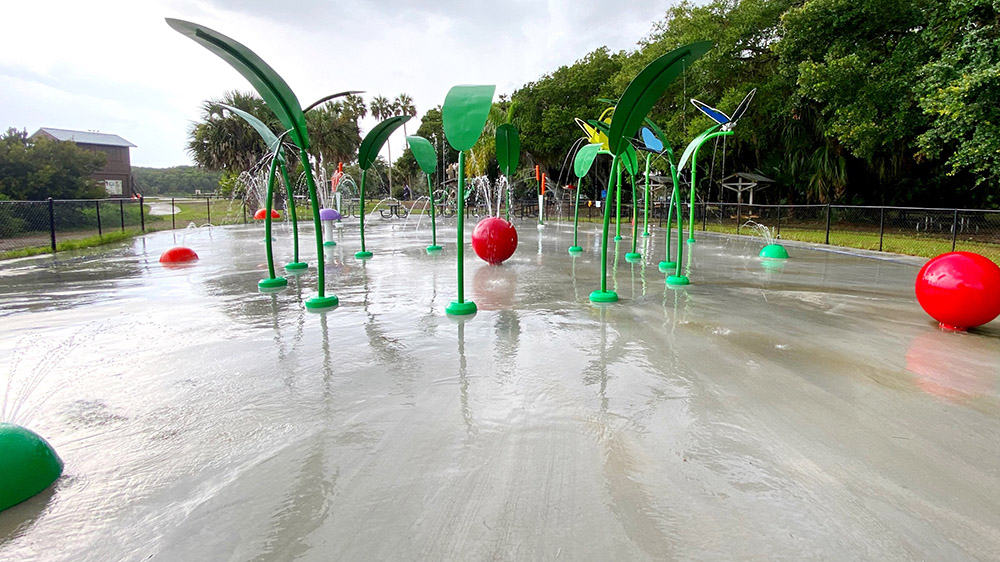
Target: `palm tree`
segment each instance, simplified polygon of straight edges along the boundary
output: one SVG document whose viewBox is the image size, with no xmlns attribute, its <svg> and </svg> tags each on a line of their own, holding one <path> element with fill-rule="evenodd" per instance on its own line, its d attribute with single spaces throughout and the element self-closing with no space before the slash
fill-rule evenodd
<svg viewBox="0 0 1000 562">
<path fill-rule="evenodd" d="M 267 154 L 268 150 L 260 136 L 242 119 L 217 104 L 222 103 L 244 110 L 262 120 L 274 131 L 282 131 L 280 123 L 261 98 L 255 94 L 236 91 L 231 91 L 224 94 L 221 99 L 205 101 L 202 105 L 201 119 L 189 131 L 187 149 L 198 166 L 212 170 L 224 170 L 234 175 L 252 168 Z"/>
<path fill-rule="evenodd" d="M 374 97 L 369 105 L 372 114 L 379 122 L 395 114 L 395 104 L 383 96 L 379 95 Z M 389 171 L 388 176 L 389 194 L 391 197 L 392 191 L 392 177 L 391 170 L 392 166 L 391 147 L 387 141 L 386 145 L 389 149 Z"/>
<path fill-rule="evenodd" d="M 396 110 L 395 115 L 406 115 L 415 116 L 416 112 L 412 97 L 405 93 L 400 93 L 394 102 L 394 106 Z M 403 126 L 405 136 L 409 136 L 406 130 L 406 124 L 404 121 Z"/>
</svg>

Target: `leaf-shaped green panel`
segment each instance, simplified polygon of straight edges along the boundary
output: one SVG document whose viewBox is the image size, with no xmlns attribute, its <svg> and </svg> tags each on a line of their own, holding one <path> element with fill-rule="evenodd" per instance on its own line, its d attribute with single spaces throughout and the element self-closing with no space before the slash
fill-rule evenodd
<svg viewBox="0 0 1000 562">
<path fill-rule="evenodd" d="M 414 158 L 423 172 L 428 175 L 432 174 L 436 171 L 437 161 L 437 156 L 433 146 L 430 141 L 423 137 L 417 136 L 407 136 L 406 139 Z"/>
<path fill-rule="evenodd" d="M 621 154 L 619 158 L 628 174 L 634 177 L 638 172 L 638 156 L 636 150 L 632 144 L 628 143 L 625 149 Z"/>
<path fill-rule="evenodd" d="M 704 131 L 691 142 L 685 149 L 680 160 L 680 162 L 677 168 L 678 174 L 682 171 L 694 150 L 704 142 L 708 136 L 717 130 L 721 125 L 715 124 Z"/>
<path fill-rule="evenodd" d="M 455 150 L 464 151 L 473 147 L 481 135 L 487 119 L 495 90 L 495 85 L 459 85 L 451 88 L 446 97 L 442 110 L 442 118 L 445 135 L 449 143 Z"/>
<path fill-rule="evenodd" d="M 380 150 L 393 131 L 394 131 L 412 116 L 405 115 L 391 117 L 377 124 L 366 136 L 362 141 L 359 148 L 358 157 L 359 165 L 361 169 L 366 170 L 370 168 L 375 161 Z"/>
<path fill-rule="evenodd" d="M 515 173 L 519 163 L 520 145 L 519 134 L 517 128 L 513 125 L 508 123 L 498 126 L 496 132 L 496 155 L 501 172 L 506 176 L 510 176 Z"/>
<path fill-rule="evenodd" d="M 269 152 L 274 152 L 281 163 L 285 162 L 284 150 L 280 150 L 280 142 L 277 136 L 260 120 L 251 114 L 230 105 L 219 103 L 217 105 L 225 108 L 240 117 L 255 129 L 262 138 L 268 148 Z"/>
<path fill-rule="evenodd" d="M 594 119 L 588 119 L 587 122 L 588 124 L 597 129 L 597 130 L 606 134 L 610 131 L 610 126 L 605 122 Z"/>
<path fill-rule="evenodd" d="M 612 152 L 620 155 L 629 143 L 629 139 L 635 135 L 649 112 L 668 86 L 682 71 L 685 67 L 705 54 L 712 46 L 711 42 L 705 41 L 695 43 L 678 48 L 654 60 L 641 71 L 629 84 L 617 104 L 612 120 L 609 135 L 609 145 Z"/>
<path fill-rule="evenodd" d="M 276 72 L 251 50 L 242 44 L 224 35 L 206 27 L 187 21 L 167 18 L 166 21 L 172 28 L 203 46 L 227 62 L 250 82 L 285 127 L 289 130 L 293 142 L 302 149 L 308 149 L 309 143 L 304 114 L 296 97 L 285 81 Z"/>
<path fill-rule="evenodd" d="M 578 151 L 574 160 L 574 172 L 578 179 L 582 178 L 588 174 L 596 157 L 601 150 L 602 144 L 588 144 Z"/>
</svg>

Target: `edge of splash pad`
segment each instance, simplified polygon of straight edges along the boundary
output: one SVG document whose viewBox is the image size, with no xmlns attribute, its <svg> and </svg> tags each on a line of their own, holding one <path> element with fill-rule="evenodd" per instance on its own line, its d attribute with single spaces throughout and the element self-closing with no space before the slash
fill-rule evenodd
<svg viewBox="0 0 1000 562">
<path fill-rule="evenodd" d="M 49 443 L 37 434 L 23 427 L 7 423 L 0 423 L 0 512 L 33 497 L 48 488 L 61 476 L 64 464 Z"/>
</svg>

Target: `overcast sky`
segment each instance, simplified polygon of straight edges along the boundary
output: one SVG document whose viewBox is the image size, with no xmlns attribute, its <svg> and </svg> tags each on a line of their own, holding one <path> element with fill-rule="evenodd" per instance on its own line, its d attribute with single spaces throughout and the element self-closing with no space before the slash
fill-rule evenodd
<svg viewBox="0 0 1000 562">
<path fill-rule="evenodd" d="M 632 49 L 667 10 L 668 0 L 633 0 L 609 10 L 609 3 L 593 0 L 503 1 L 491 0 L 382 1 L 174 0 L 97 0 L 93 2 L 29 0 L 3 3 L 4 23 L 0 39 L 0 127 L 26 128 L 30 134 L 42 126 L 116 133 L 139 146 L 131 152 L 133 165 L 162 167 L 192 163 L 184 148 L 187 134 L 203 100 L 220 96 L 228 89 L 250 90 L 250 84 L 218 57 L 166 26 L 164 16 L 200 23 L 245 43 L 280 73 L 305 106 L 321 96 L 346 89 L 365 90 L 364 99 L 380 94 L 391 98 L 404 91 L 414 98 L 418 114 L 442 103 L 448 89 L 455 84 L 496 84 L 500 95 L 605 45 L 613 50 Z M 400 134 L 393 138 L 394 157 L 405 141 Z M 370 118 L 361 124 L 365 130 L 374 123 Z"/>
</svg>

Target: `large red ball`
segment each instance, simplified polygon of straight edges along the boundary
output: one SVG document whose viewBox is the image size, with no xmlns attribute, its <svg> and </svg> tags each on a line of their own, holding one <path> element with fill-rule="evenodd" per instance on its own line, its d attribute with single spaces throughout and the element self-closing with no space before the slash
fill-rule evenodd
<svg viewBox="0 0 1000 562">
<path fill-rule="evenodd" d="M 951 252 L 936 257 L 926 263 L 918 274 L 915 285 L 917 300 L 925 311 L 940 323 L 942 328 L 959 330 L 986 324 L 1000 315 L 1000 267 L 984 256 L 969 252 Z"/>
<path fill-rule="evenodd" d="M 197 255 L 192 249 L 185 247 L 175 247 L 167 250 L 161 254 L 159 261 L 166 264 L 185 263 L 191 262 L 199 259 Z"/>
<path fill-rule="evenodd" d="M 490 217 L 482 220 L 478 223 L 472 234 L 472 245 L 474 250 L 479 257 L 490 264 L 498 265 L 513 255 L 516 249 L 518 240 L 516 230 L 512 223 L 497 217 Z"/>
</svg>

